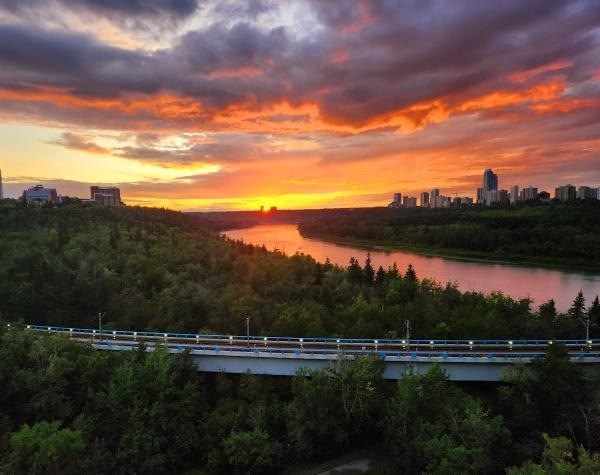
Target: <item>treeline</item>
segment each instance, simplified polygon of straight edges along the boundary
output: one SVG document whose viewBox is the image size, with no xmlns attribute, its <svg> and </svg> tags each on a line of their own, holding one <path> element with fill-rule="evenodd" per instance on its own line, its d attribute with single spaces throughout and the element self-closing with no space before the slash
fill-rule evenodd
<svg viewBox="0 0 600 475">
<path fill-rule="evenodd" d="M 354 360 L 342 360 L 330 370 L 302 371 L 292 378 L 198 374 L 187 354 L 171 355 L 161 348 L 149 353 L 142 347 L 130 352 L 103 352 L 59 336 L 41 336 L 30 331 L 1 325 L 0 340 L 0 474 L 157 473 L 274 474 L 361 448 L 374 450 L 378 473 L 477 474 L 591 474 L 600 473 L 600 393 L 597 381 L 570 362 L 565 348 L 556 344 L 535 364 L 531 373 L 519 367 L 500 387 L 493 387 L 481 398 L 470 395 L 449 381 L 436 366 L 424 375 L 408 374 L 396 383 L 382 380 L 383 362 L 375 356 L 361 356 Z"/>
<path fill-rule="evenodd" d="M 306 337 L 396 338 L 404 336 L 405 320 L 411 320 L 413 338 L 581 338 L 585 336 L 584 324 L 589 321 L 593 338 L 600 336 L 600 305 L 596 296 L 575 296 L 572 308 L 566 313 L 558 312 L 553 301 L 545 302 L 534 312 L 528 299 L 515 300 L 498 292 L 488 296 L 477 292 L 460 292 L 453 284 L 439 284 L 426 279 L 419 280 L 414 269 L 374 269 L 369 261 L 361 264 L 353 259 L 347 268 L 318 263 L 308 255 L 287 256 L 222 238 L 207 230 L 204 221 L 180 213 L 158 209 L 87 207 L 76 204 L 53 209 L 21 208 L 18 203 L 5 201 L 0 211 L 0 313 L 3 320 L 80 327 L 95 327 L 99 311 L 105 313 L 104 323 L 108 328 L 245 334 L 245 317 L 250 316 L 252 334 Z"/>
<path fill-rule="evenodd" d="M 300 229 L 303 234 L 325 238 L 360 241 L 364 244 L 377 244 L 474 257 L 594 267 L 600 267 L 600 201 L 588 200 L 566 204 L 559 203 L 492 208 L 476 207 L 441 209 L 401 209 L 385 214 L 379 212 L 370 217 L 362 213 L 354 217 L 330 218 L 324 217 L 300 224 Z"/>
</svg>

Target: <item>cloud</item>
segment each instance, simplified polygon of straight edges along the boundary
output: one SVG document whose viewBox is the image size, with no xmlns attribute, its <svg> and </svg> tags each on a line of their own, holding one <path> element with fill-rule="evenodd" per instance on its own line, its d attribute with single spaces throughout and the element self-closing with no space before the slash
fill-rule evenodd
<svg viewBox="0 0 600 475">
<path fill-rule="evenodd" d="M 109 154 L 110 150 L 94 143 L 92 139 L 83 135 L 69 132 L 64 132 L 60 138 L 54 141 L 48 142 L 53 145 L 59 145 L 68 149 L 98 154 Z"/>
<path fill-rule="evenodd" d="M 187 16 L 193 13 L 198 7 L 198 0 L 54 0 L 64 8 L 89 10 L 100 14 L 121 15 L 130 15 L 153 16 L 164 15 Z M 48 7 L 48 3 L 52 4 L 52 1 L 32 0 L 4 0 L 0 5 L 0 10 L 3 9 L 12 13 L 19 13 L 25 11 L 29 11 Z"/>
<path fill-rule="evenodd" d="M 330 174 L 334 184 L 343 182 L 344 165 L 354 170 L 353 179 L 377 172 L 399 175 L 394 182 L 381 183 L 385 191 L 396 186 L 411 186 L 407 170 L 416 170 L 415 184 L 438 174 L 440 183 L 453 187 L 472 187 L 472 180 L 452 181 L 453 173 L 466 178 L 485 165 L 504 167 L 505 178 L 516 181 L 518 172 L 527 177 L 534 170 L 562 181 L 570 162 L 579 171 L 596 159 L 600 96 L 600 0 L 565 2 L 554 0 L 504 0 L 496 2 L 426 0 L 418 2 L 361 1 L 333 0 L 327 2 L 227 1 L 128 1 L 105 0 L 49 1 L 3 2 L 0 18 L 0 121 L 42 125 L 68 130 L 54 144 L 77 150 L 110 155 L 166 168 L 187 168 L 195 164 L 219 164 L 220 173 L 198 178 L 214 196 L 243 189 L 244 179 L 253 181 L 252 191 L 258 193 L 257 185 L 283 193 L 283 182 L 295 191 L 316 186 L 319 171 Z M 98 145 L 89 130 L 123 133 L 122 143 L 110 147 Z M 125 47 L 112 38 L 122 34 L 137 41 Z M 58 28 L 63 17 L 74 32 L 67 33 Z M 111 28 L 96 33 L 92 27 L 107 21 Z M 154 36 L 166 38 L 149 45 L 140 39 Z M 319 170 L 304 173 L 309 162 Z M 450 164 L 453 160 L 461 169 L 460 174 Z M 177 28 L 165 27 L 175 21 Z"/>
</svg>

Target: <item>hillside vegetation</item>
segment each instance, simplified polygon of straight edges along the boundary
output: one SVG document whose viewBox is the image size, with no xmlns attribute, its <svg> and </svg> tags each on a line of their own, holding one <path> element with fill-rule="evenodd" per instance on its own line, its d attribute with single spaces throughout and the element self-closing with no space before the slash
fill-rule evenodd
<svg viewBox="0 0 600 475">
<path fill-rule="evenodd" d="M 185 331 L 192 332 L 207 331 L 231 334 L 245 334 L 245 316 L 251 316 L 251 333 L 287 336 L 329 336 L 371 338 L 403 336 L 405 319 L 411 319 L 414 338 L 514 338 L 583 337 L 582 321 L 589 309 L 594 335 L 599 322 L 597 296 L 580 296 L 567 314 L 558 314 L 551 300 L 534 313 L 528 299 L 516 300 L 498 293 L 487 296 L 476 292 L 461 292 L 453 285 L 418 279 L 417 270 L 375 269 L 369 264 L 352 261 L 347 269 L 320 263 L 305 255 L 287 256 L 222 238 L 207 229 L 203 221 L 180 213 L 158 209 L 85 207 L 75 205 L 52 209 L 23 208 L 11 201 L 0 209 L 0 312 L 6 321 L 86 327 L 95 326 L 97 313 L 106 312 L 104 324 L 121 329 Z"/>
<path fill-rule="evenodd" d="M 105 325 L 119 328 L 242 333 L 246 315 L 251 315 L 252 333 L 297 336 L 395 337 L 403 334 L 405 318 L 411 320 L 415 338 L 459 338 L 582 337 L 584 320 L 589 318 L 596 336 L 600 319 L 600 303 L 577 295 L 568 313 L 558 314 L 551 300 L 532 312 L 529 300 L 515 300 L 498 293 L 488 296 L 418 279 L 414 269 L 377 269 L 353 259 L 347 269 L 315 262 L 310 256 L 286 256 L 218 237 L 203 220 L 161 209 L 88 207 L 75 204 L 54 208 L 28 208 L 6 199 L 0 209 L 0 474 L 163 473 L 273 474 L 359 449 L 374 451 L 379 473 L 480 474 L 512 473 L 597 473 L 600 467 L 600 393 L 596 379 L 569 361 L 565 348 L 556 343 L 530 372 L 520 368 L 498 387 L 478 387 L 481 399 L 450 383 L 438 367 L 423 375 L 408 375 L 396 384 L 382 380 L 383 362 L 375 355 L 343 361 L 328 371 L 302 372 L 291 378 L 199 374 L 187 354 L 171 355 L 165 351 L 101 352 L 59 336 L 43 335 L 24 329 L 25 322 L 89 327 L 95 325 L 97 312 L 106 312 Z"/>
<path fill-rule="evenodd" d="M 365 245 L 377 245 L 389 248 L 406 249 L 452 256 L 558 265 L 600 268 L 600 201 L 587 201 L 567 204 L 526 205 L 492 208 L 475 207 L 440 209 L 400 209 L 374 213 L 370 216 L 365 213 L 343 217 L 325 217 L 300 223 L 300 230 L 304 235 Z"/>
</svg>

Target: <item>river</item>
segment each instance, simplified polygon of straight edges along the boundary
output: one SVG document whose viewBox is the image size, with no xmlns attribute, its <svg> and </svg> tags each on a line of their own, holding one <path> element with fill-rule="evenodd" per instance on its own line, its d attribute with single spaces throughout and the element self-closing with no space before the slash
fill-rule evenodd
<svg viewBox="0 0 600 475">
<path fill-rule="evenodd" d="M 588 304 L 600 291 L 600 272 L 556 269 L 542 267 L 476 262 L 448 258 L 432 257 L 401 251 L 385 252 L 340 245 L 304 237 L 300 234 L 295 224 L 265 224 L 237 230 L 230 230 L 222 233 L 231 238 L 255 245 L 264 245 L 270 250 L 278 249 L 290 256 L 298 252 L 310 255 L 318 261 L 323 262 L 328 258 L 332 263 L 347 267 L 351 257 L 355 257 L 363 264 L 369 251 L 375 269 L 381 264 L 385 269 L 395 263 L 402 272 L 410 262 L 414 267 L 419 278 L 431 278 L 443 284 L 449 281 L 456 282 L 462 291 L 472 290 L 484 292 L 500 291 L 515 298 L 530 297 L 536 306 L 552 298 L 560 310 L 567 310 L 579 290 L 583 290 Z"/>
</svg>

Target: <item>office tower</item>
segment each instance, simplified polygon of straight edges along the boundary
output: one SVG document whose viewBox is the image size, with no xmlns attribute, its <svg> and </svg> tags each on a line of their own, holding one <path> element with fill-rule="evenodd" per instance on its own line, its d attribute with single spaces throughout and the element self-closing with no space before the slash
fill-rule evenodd
<svg viewBox="0 0 600 475">
<path fill-rule="evenodd" d="M 0 200 L 4 199 L 3 190 L 2 173 L 0 168 Z"/>
<path fill-rule="evenodd" d="M 536 200 L 538 196 L 538 189 L 539 188 L 530 186 L 523 189 L 523 199 L 526 201 L 532 200 Z"/>
<path fill-rule="evenodd" d="M 400 208 L 402 205 L 402 201 L 401 203 L 402 198 L 402 194 L 400 193 L 394 193 L 393 196 L 393 200 L 388 206 L 388 208 Z"/>
<path fill-rule="evenodd" d="M 422 192 L 420 196 L 420 203 L 421 207 L 429 207 L 430 202 L 429 197 L 429 193 L 427 192 Z"/>
<path fill-rule="evenodd" d="M 440 196 L 440 190 L 438 189 L 432 189 L 431 194 L 431 198 L 438 197 Z"/>
<path fill-rule="evenodd" d="M 406 208 L 412 208 L 416 207 L 416 203 L 417 203 L 416 197 L 411 197 L 405 196 L 403 199 L 403 206 Z"/>
<path fill-rule="evenodd" d="M 580 186 L 578 190 L 577 197 L 581 199 L 596 199 L 596 190 L 588 186 Z"/>
<path fill-rule="evenodd" d="M 509 195 L 508 190 L 501 189 L 503 190 L 497 190 L 497 201 L 500 203 L 505 204 L 509 202 Z"/>
<path fill-rule="evenodd" d="M 555 188 L 555 198 L 560 201 L 566 202 L 570 201 L 574 201 L 576 198 L 576 187 L 570 184 L 566 185 Z"/>
<path fill-rule="evenodd" d="M 477 193 L 476 202 L 480 204 L 484 202 L 483 188 L 477 188 Z"/>
<path fill-rule="evenodd" d="M 483 177 L 483 192 L 490 191 L 498 189 L 498 175 L 494 173 L 492 169 L 485 169 Z"/>
<path fill-rule="evenodd" d="M 517 185 L 515 185 L 511 187 L 510 196 L 510 202 L 512 205 L 516 204 L 519 200 L 519 186 Z"/>
<path fill-rule="evenodd" d="M 100 204 L 108 206 L 119 206 L 122 204 L 120 194 L 120 189 L 115 187 L 107 187 L 91 186 L 90 190 L 91 194 L 91 199 L 95 201 Z"/>
</svg>

